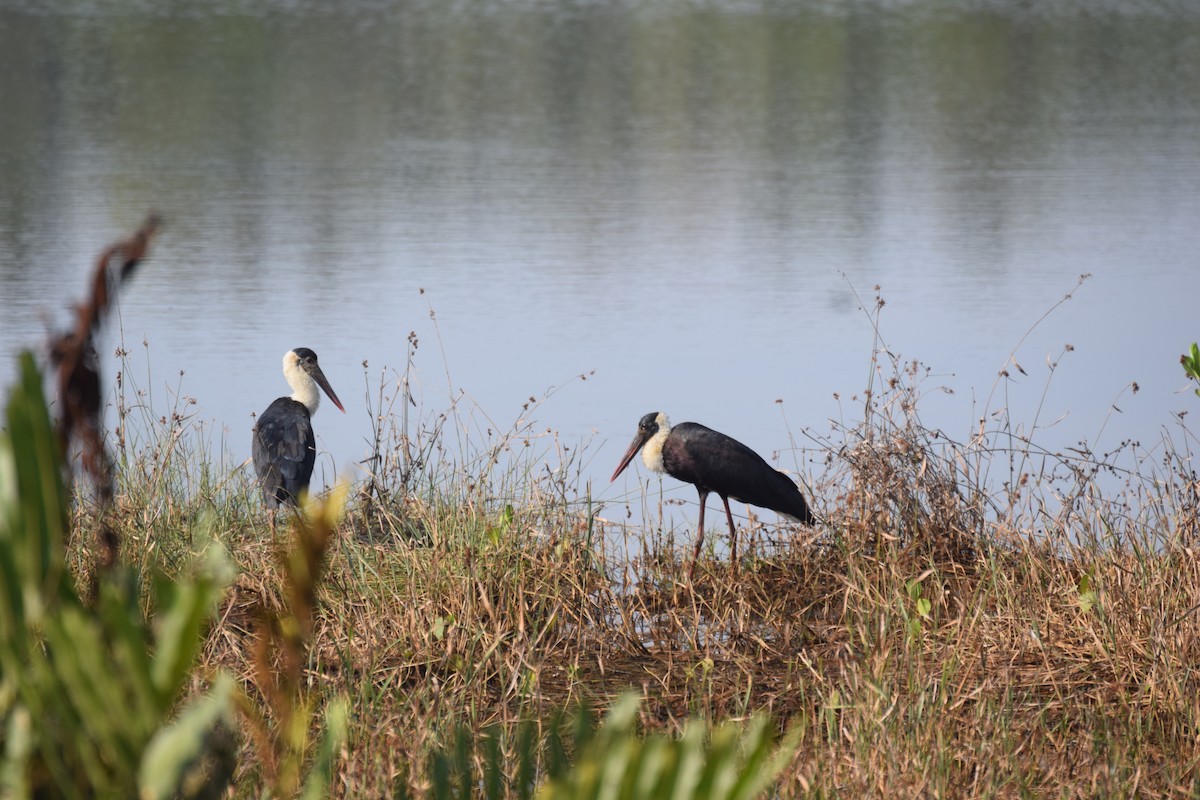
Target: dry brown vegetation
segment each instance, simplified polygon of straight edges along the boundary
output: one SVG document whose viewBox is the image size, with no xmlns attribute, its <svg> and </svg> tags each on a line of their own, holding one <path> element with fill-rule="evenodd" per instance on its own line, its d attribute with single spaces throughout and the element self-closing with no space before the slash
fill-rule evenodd
<svg viewBox="0 0 1200 800">
<path fill-rule="evenodd" d="M 691 531 L 631 528 L 624 506 L 594 506 L 564 468 L 545 468 L 548 447 L 525 419 L 477 447 L 449 435 L 454 411 L 418 424 L 410 440 L 390 413 L 380 413 L 376 476 L 362 484 L 329 550 L 302 683 L 314 698 L 349 697 L 351 730 L 336 776 L 342 797 L 388 796 L 400 788 L 421 794 L 430 752 L 448 745 L 457 726 L 503 731 L 501 747 L 511 747 L 520 720 L 550 720 L 554 710 L 580 703 L 599 710 L 630 687 L 643 694 L 645 729 L 678 731 L 687 716 L 722 720 L 767 710 L 782 727 L 801 731 L 799 751 L 777 789 L 779 796 L 1194 796 L 1200 789 L 1200 722 L 1197 535 L 1198 483 L 1189 466 L 1192 436 L 1185 428 L 1150 451 L 1130 442 L 1112 454 L 1045 454 L 1001 428 L 958 444 L 919 422 L 920 369 L 879 358 L 889 377 L 862 397 L 864 422 L 826 438 L 812 491 L 825 521 L 817 530 L 756 525 L 752 546 L 736 581 L 721 554 L 708 554 L 690 584 L 678 560 Z M 164 477 L 159 472 L 194 475 L 197 453 L 185 452 L 187 418 L 174 414 L 159 439 L 172 445 L 126 455 L 117 512 L 127 558 L 180 569 L 209 536 L 225 544 L 242 570 L 208 636 L 200 678 L 217 665 L 234 671 L 252 691 L 261 682 L 255 661 L 256 613 L 285 604 L 279 552 L 244 476 Z M 238 795 L 255 795 L 259 766 L 247 745 Z M 75 564 L 86 572 L 88 554 L 76 551 Z"/>
</svg>

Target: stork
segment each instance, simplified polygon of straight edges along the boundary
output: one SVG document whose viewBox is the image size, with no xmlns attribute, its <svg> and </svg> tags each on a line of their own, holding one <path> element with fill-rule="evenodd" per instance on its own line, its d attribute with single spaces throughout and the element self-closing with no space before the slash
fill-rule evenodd
<svg viewBox="0 0 1200 800">
<path fill-rule="evenodd" d="M 635 437 L 609 481 L 615 481 L 641 449 L 646 468 L 694 485 L 699 493 L 700 510 L 693 555 L 688 575 L 691 580 L 703 540 L 706 497 L 711 492 L 717 493 L 723 502 L 731 537 L 731 559 L 734 575 L 737 570 L 737 533 L 729 506 L 729 498 L 769 509 L 802 524 L 813 525 L 816 520 L 799 488 L 787 475 L 773 468 L 760 456 L 744 444 L 724 434 L 694 422 L 684 422 L 672 427 L 664 412 L 651 412 L 641 417 Z"/>
<path fill-rule="evenodd" d="M 291 396 L 278 398 L 260 415 L 253 429 L 252 453 L 255 470 L 268 508 L 273 511 L 283 505 L 297 506 L 303 493 L 307 492 L 316 457 L 316 441 L 311 419 L 319 404 L 318 386 L 344 414 L 344 409 L 318 364 L 317 355 L 310 349 L 301 347 L 288 351 L 283 358 L 283 374 L 294 392 Z"/>
</svg>

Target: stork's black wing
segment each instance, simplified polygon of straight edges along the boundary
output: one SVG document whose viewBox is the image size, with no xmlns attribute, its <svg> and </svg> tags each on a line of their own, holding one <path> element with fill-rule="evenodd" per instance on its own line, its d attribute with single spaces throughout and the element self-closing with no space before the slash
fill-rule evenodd
<svg viewBox="0 0 1200 800">
<path fill-rule="evenodd" d="M 788 515 L 804 523 L 813 523 L 813 517 L 805 499 L 796 484 L 786 475 L 770 466 L 762 457 L 745 445 L 729 436 L 696 423 L 685 422 L 673 427 L 663 450 L 664 465 L 669 475 L 696 485 L 701 491 L 709 491 L 747 503 Z"/>
<path fill-rule="evenodd" d="M 301 492 L 307 490 L 315 462 L 315 438 L 308 410 L 304 405 L 288 397 L 281 397 L 273 402 L 259 418 L 254 430 L 252 452 L 255 469 L 269 508 L 288 503 L 295 504 Z"/>
</svg>

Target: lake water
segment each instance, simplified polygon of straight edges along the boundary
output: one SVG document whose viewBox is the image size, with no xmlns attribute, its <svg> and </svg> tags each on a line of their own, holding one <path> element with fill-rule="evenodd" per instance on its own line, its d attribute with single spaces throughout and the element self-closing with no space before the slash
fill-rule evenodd
<svg viewBox="0 0 1200 800">
<path fill-rule="evenodd" d="M 324 405 L 316 417 L 322 481 L 368 454 L 366 394 L 406 365 L 409 332 L 420 342 L 414 361 L 415 420 L 459 403 L 471 438 L 511 426 L 529 398 L 560 388 L 531 415 L 569 447 L 588 441 L 582 471 L 603 501 L 641 497 L 635 470 L 610 488 L 606 479 L 647 410 L 715 426 L 810 477 L 819 477 L 830 420 L 856 420 L 875 333 L 865 307 L 882 287 L 881 335 L 892 352 L 930 366 L 923 418 L 961 441 L 971 435 L 1011 351 L 1028 375 L 1011 370 L 987 411 L 1008 404 L 1017 423 L 1053 449 L 1084 440 L 1101 450 L 1131 438 L 1151 450 L 1199 400 L 1187 391 L 1177 356 L 1200 335 L 1200 4 L 1109 0 L 838 2 L 600 2 L 339 0 L 134 2 L 0 1 L 0 353 L 36 343 L 81 292 L 94 255 L 157 209 L 167 222 L 149 261 L 125 294 L 108 343 L 130 349 L 130 374 L 164 413 L 183 394 L 236 461 L 248 457 L 252 415 L 287 390 L 279 370 L 284 350 L 313 347 L 349 413 Z M 1037 327 L 1033 327 L 1087 273 L 1093 276 Z M 674 496 L 693 501 L 694 491 L 667 479 Z"/>
</svg>

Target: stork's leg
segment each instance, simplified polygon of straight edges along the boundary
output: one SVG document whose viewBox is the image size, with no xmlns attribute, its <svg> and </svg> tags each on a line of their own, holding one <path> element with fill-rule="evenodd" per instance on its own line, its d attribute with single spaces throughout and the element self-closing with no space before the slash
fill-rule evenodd
<svg viewBox="0 0 1200 800">
<path fill-rule="evenodd" d="M 694 547 L 693 556 L 688 574 L 689 581 L 693 580 L 696 563 L 701 549 L 704 536 L 704 522 L 706 499 L 709 491 L 704 490 L 699 490 L 699 498 L 700 508 L 697 531 Z"/>
<path fill-rule="evenodd" d="M 737 548 L 737 532 L 733 521 L 728 499 L 725 495 L 721 495 L 730 531 L 730 544 L 731 556 L 732 574 L 736 578 L 738 571 Z"/>
</svg>

